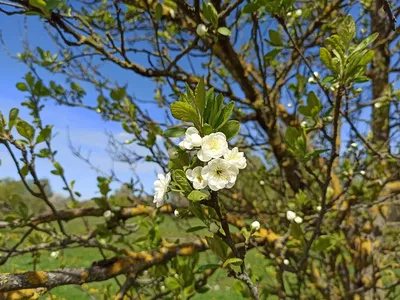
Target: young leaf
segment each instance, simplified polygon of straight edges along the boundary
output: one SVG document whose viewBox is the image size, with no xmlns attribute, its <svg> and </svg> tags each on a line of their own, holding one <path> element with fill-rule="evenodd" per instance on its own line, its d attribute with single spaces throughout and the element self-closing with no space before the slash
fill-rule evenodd
<svg viewBox="0 0 400 300">
<path fill-rule="evenodd" d="M 166 277 L 164 281 L 165 287 L 167 287 L 168 290 L 172 290 L 179 289 L 180 287 L 180 285 L 177 279 L 173 277 Z"/>
<path fill-rule="evenodd" d="M 172 174 L 175 182 L 184 192 L 186 194 L 190 193 L 192 190 L 192 188 L 187 179 L 184 171 L 180 169 L 176 169 L 178 170 L 173 170 Z"/>
<path fill-rule="evenodd" d="M 226 122 L 225 125 L 220 128 L 219 131 L 225 134 L 225 135 L 228 141 L 232 139 L 239 133 L 240 129 L 240 124 L 238 121 L 234 120 L 230 120 Z"/>
<path fill-rule="evenodd" d="M 208 195 L 204 193 L 197 190 L 193 190 L 188 196 L 188 199 L 192 201 L 200 201 L 205 199 L 208 198 Z"/>
<path fill-rule="evenodd" d="M 46 140 L 50 137 L 52 129 L 52 127 L 50 126 L 46 126 L 39 134 L 36 139 L 36 144 L 38 144 Z"/>
<path fill-rule="evenodd" d="M 157 3 L 155 13 L 155 17 L 158 22 L 160 21 L 162 17 L 163 9 L 161 3 Z"/>
<path fill-rule="evenodd" d="M 235 105 L 233 101 L 231 101 L 223 108 L 221 113 L 215 126 L 217 130 L 218 129 L 221 128 L 229 119 L 232 113 L 234 106 Z"/>
<path fill-rule="evenodd" d="M 269 34 L 270 42 L 273 46 L 282 46 L 283 44 L 283 43 L 282 39 L 280 35 L 277 31 L 273 30 L 269 30 Z"/>
<path fill-rule="evenodd" d="M 332 58 L 329 51 L 326 48 L 322 47 L 320 49 L 320 58 L 321 60 L 327 67 L 333 71 L 334 71 L 334 69 L 332 65 Z"/>
<path fill-rule="evenodd" d="M 222 27 L 218 28 L 218 33 L 219 33 L 224 36 L 231 36 L 231 31 L 226 27 Z"/>
<path fill-rule="evenodd" d="M 213 236 L 215 237 L 206 237 L 207 242 L 210 248 L 221 260 L 225 261 L 226 257 L 227 259 L 227 254 L 228 246 L 222 239 L 215 235 Z"/>
<path fill-rule="evenodd" d="M 170 107 L 171 109 L 171 113 L 173 117 L 179 120 L 187 122 L 192 122 L 196 124 L 199 124 L 197 112 L 195 110 L 190 104 L 186 102 L 178 101 L 179 102 L 172 103 Z"/>
<path fill-rule="evenodd" d="M 348 49 L 351 42 L 354 38 L 356 34 L 356 27 L 353 18 L 349 15 L 348 14 L 338 26 L 337 30 L 339 35 L 341 38 L 345 46 L 346 50 Z"/>
<path fill-rule="evenodd" d="M 24 121 L 20 119 L 19 119 L 16 126 L 17 130 L 20 135 L 24 137 L 30 141 L 33 141 L 34 136 L 35 132 L 34 128 L 31 125 Z"/>
<path fill-rule="evenodd" d="M 186 131 L 186 128 L 180 127 L 172 127 L 174 128 L 170 128 L 164 131 L 163 134 L 165 137 L 169 137 L 174 138 L 179 137 L 184 135 Z"/>
<path fill-rule="evenodd" d="M 205 107 L 206 105 L 206 94 L 205 90 L 204 77 L 202 77 L 196 88 L 196 98 L 195 96 L 196 101 L 196 105 L 199 111 L 201 116 L 203 116 Z"/>
<path fill-rule="evenodd" d="M 11 130 L 15 124 L 18 117 L 19 111 L 19 109 L 15 108 L 14 108 L 10 110 L 9 117 L 9 125 L 8 123 L 9 130 Z"/>
<path fill-rule="evenodd" d="M 233 265 L 240 266 L 243 262 L 243 260 L 239 258 L 230 258 L 226 260 L 223 265 L 223 268 L 225 268 L 232 264 Z"/>
<path fill-rule="evenodd" d="M 16 88 L 21 91 L 27 91 L 28 89 L 27 85 L 25 83 L 21 82 L 20 82 L 16 84 Z"/>
<path fill-rule="evenodd" d="M 194 226 L 196 227 L 192 227 L 186 230 L 187 233 L 195 232 L 198 231 L 208 228 L 207 226 Z"/>
<path fill-rule="evenodd" d="M 211 269 L 215 269 L 220 267 L 220 265 L 216 264 L 208 264 L 200 266 L 196 272 L 197 273 L 201 273 L 205 271 L 206 270 Z"/>
</svg>

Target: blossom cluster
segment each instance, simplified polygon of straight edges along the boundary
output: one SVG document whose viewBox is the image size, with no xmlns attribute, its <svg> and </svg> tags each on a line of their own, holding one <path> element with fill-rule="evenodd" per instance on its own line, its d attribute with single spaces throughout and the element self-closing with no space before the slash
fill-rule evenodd
<svg viewBox="0 0 400 300">
<path fill-rule="evenodd" d="M 198 150 L 196 154 L 198 159 L 203 162 L 204 166 L 196 166 L 195 168 L 186 170 L 186 176 L 188 180 L 192 182 L 194 189 L 201 190 L 207 187 L 213 191 L 217 191 L 226 188 L 230 188 L 234 186 L 240 169 L 244 169 L 247 164 L 246 159 L 243 152 L 239 152 L 238 148 L 229 149 L 225 134 L 221 132 L 214 133 L 201 137 L 199 131 L 194 127 L 189 127 L 186 131 L 184 140 L 179 143 L 179 147 L 183 150 Z M 158 179 L 154 184 L 155 188 L 154 203 L 159 207 L 164 203 L 171 178 L 169 172 L 166 176 L 159 174 Z"/>
</svg>

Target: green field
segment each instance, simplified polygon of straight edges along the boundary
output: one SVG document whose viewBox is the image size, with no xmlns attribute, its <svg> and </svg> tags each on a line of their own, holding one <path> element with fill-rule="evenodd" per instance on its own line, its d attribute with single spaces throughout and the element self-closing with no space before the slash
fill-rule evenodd
<svg viewBox="0 0 400 300">
<path fill-rule="evenodd" d="M 102 257 L 98 249 L 92 248 L 79 248 L 77 249 L 67 249 L 63 251 L 63 258 L 55 258 L 51 257 L 49 252 L 43 251 L 39 261 L 36 266 L 36 270 L 52 270 L 64 267 L 89 267 L 93 261 L 101 260 Z M 104 282 L 100 282 L 85 284 L 81 286 L 63 286 L 55 288 L 49 293 L 41 298 L 46 300 L 51 295 L 56 299 L 103 299 L 100 295 L 107 285 L 114 294 L 117 290 L 118 286 L 114 279 Z M 224 270 L 219 270 L 208 280 L 208 285 L 210 289 L 207 293 L 195 295 L 192 299 L 243 299 L 243 297 L 232 289 L 234 279 L 228 278 Z M 198 220 L 185 221 L 177 222 L 171 218 L 167 217 L 160 227 L 163 237 L 171 241 L 178 239 L 189 240 L 195 238 L 194 233 L 186 234 L 185 229 L 193 226 L 200 225 Z M 33 269 L 33 259 L 31 254 L 27 254 L 10 258 L 4 266 L 0 267 L 0 273 L 28 271 Z M 257 259 L 258 254 L 254 250 L 248 253 L 246 263 L 250 264 L 256 274 L 262 274 L 266 267 L 258 262 L 263 260 Z M 84 231 L 82 220 L 73 220 L 67 224 L 68 230 L 76 233 Z M 211 263 L 216 263 L 215 256 L 209 253 L 201 253 L 199 265 Z M 18 234 L 13 231 L 1 231 L 3 236 L 11 236 L 10 246 L 17 241 Z M 92 226 L 102 220 L 101 218 L 93 218 L 89 220 Z M 121 276 L 117 279 L 123 284 L 126 276 Z M 141 236 L 141 231 L 139 231 L 133 235 Z M 199 232 L 199 234 L 203 234 L 207 232 Z M 22 244 L 20 248 L 25 247 Z M 113 255 L 109 252 L 109 256 Z"/>
</svg>

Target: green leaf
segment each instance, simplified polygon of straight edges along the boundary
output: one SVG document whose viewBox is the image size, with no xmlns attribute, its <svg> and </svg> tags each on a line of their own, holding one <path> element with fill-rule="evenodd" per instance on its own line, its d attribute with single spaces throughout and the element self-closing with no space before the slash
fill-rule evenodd
<svg viewBox="0 0 400 300">
<path fill-rule="evenodd" d="M 225 260 L 227 257 L 228 246 L 222 239 L 215 235 L 213 236 L 215 237 L 206 237 L 207 242 L 210 248 L 221 260 L 225 261 Z"/>
<path fill-rule="evenodd" d="M 33 127 L 31 125 L 24 121 L 20 119 L 19 119 L 17 123 L 16 128 L 19 134 L 30 141 L 30 142 L 33 141 L 34 135 L 35 135 L 35 131 Z"/>
<path fill-rule="evenodd" d="M 364 55 L 363 56 L 359 62 L 359 65 L 366 65 L 373 59 L 374 55 L 375 54 L 373 50 L 370 50 Z"/>
<path fill-rule="evenodd" d="M 218 33 L 219 33 L 224 36 L 231 36 L 231 31 L 226 27 L 222 27 L 218 28 Z"/>
<path fill-rule="evenodd" d="M 233 111 L 235 104 L 233 101 L 231 101 L 223 108 L 217 122 L 215 126 L 216 128 L 217 129 L 221 128 L 229 119 Z"/>
<path fill-rule="evenodd" d="M 299 224 L 295 223 L 291 223 L 290 228 L 290 234 L 295 238 L 299 240 L 303 237 L 303 232 Z"/>
<path fill-rule="evenodd" d="M 257 2 L 251 2 L 247 4 L 243 7 L 242 12 L 245 14 L 249 14 L 253 13 L 259 9 L 260 7 Z"/>
<path fill-rule="evenodd" d="M 220 128 L 219 131 L 225 134 L 225 135 L 228 141 L 232 139 L 239 133 L 240 129 L 240 122 L 239 122 L 236 120 L 230 120 L 226 122 L 225 125 Z"/>
<path fill-rule="evenodd" d="M 269 30 L 270 43 L 275 46 L 282 46 L 283 44 L 283 42 L 281 36 L 277 31 L 273 30 Z"/>
<path fill-rule="evenodd" d="M 27 173 L 28 175 L 29 170 L 28 166 L 26 164 L 21 168 L 20 172 L 23 177 L 26 177 Z"/>
<path fill-rule="evenodd" d="M 15 108 L 14 108 L 10 110 L 9 117 L 9 125 L 8 123 L 9 130 L 11 130 L 15 124 L 19 114 L 19 109 Z"/>
<path fill-rule="evenodd" d="M 185 194 L 189 194 L 192 190 L 192 188 L 188 180 L 187 181 L 186 175 L 184 171 L 180 169 L 178 169 L 172 171 L 172 176 L 174 180 L 175 183 L 183 190 Z"/>
<path fill-rule="evenodd" d="M 208 194 L 201 192 L 197 190 L 193 190 L 188 196 L 188 199 L 192 201 L 200 201 L 205 199 L 208 198 Z"/>
<path fill-rule="evenodd" d="M 29 0 L 29 4 L 34 7 L 38 8 L 41 12 L 42 11 L 45 16 L 49 16 L 50 14 L 49 10 L 48 10 L 46 2 L 43 0 Z"/>
<path fill-rule="evenodd" d="M 186 230 L 187 233 L 195 232 L 198 231 L 208 228 L 207 226 L 194 226 L 196 227 L 192 227 Z"/>
<path fill-rule="evenodd" d="M 282 50 L 282 49 L 277 48 L 272 50 L 271 51 L 264 55 L 264 60 L 267 61 L 273 60 Z"/>
<path fill-rule="evenodd" d="M 196 87 L 195 93 L 196 105 L 199 111 L 201 116 L 203 116 L 206 104 L 206 94 L 205 87 L 204 78 L 203 76 L 200 80 L 200 81 Z"/>
<path fill-rule="evenodd" d="M 179 102 L 172 103 L 170 107 L 172 116 L 178 120 L 184 121 L 187 122 L 192 122 L 199 125 L 199 121 L 197 113 L 193 107 L 188 103 L 187 102 L 177 101 Z"/>
<path fill-rule="evenodd" d="M 203 133 L 204 135 L 208 135 L 212 133 L 213 131 L 213 130 L 212 126 L 206 123 L 203 126 Z"/>
<path fill-rule="evenodd" d="M 26 84 L 22 82 L 20 82 L 16 84 L 16 88 L 21 91 L 28 91 L 28 88 Z"/>
<path fill-rule="evenodd" d="M 155 17 L 158 22 L 161 20 L 163 11 L 162 5 L 161 3 L 157 3 L 155 11 Z"/>
<path fill-rule="evenodd" d="M 164 131 L 163 134 L 165 137 L 169 137 L 174 138 L 179 137 L 185 135 L 186 129 L 187 128 L 179 127 L 172 127 L 174 128 L 170 128 Z"/>
<path fill-rule="evenodd" d="M 340 23 L 337 28 L 337 31 L 343 42 L 347 51 L 351 42 L 354 38 L 356 34 L 356 27 L 355 23 L 353 19 L 350 15 L 347 15 Z"/>
<path fill-rule="evenodd" d="M 210 19 L 207 21 L 210 21 L 213 25 L 213 26 L 217 27 L 218 23 L 218 13 L 216 9 L 213 4 L 209 2 L 209 3 L 206 4 L 208 11 Z"/>
<path fill-rule="evenodd" d="M 205 271 L 206 270 L 211 269 L 215 269 L 220 267 L 220 265 L 216 264 L 206 264 L 201 266 L 197 269 L 196 273 L 201 273 Z"/>
<path fill-rule="evenodd" d="M 329 50 L 323 47 L 321 47 L 320 50 L 320 58 L 323 63 L 330 69 L 333 71 L 334 69 L 332 65 L 332 58 L 330 54 Z"/>
<path fill-rule="evenodd" d="M 326 235 L 321 235 L 315 240 L 312 246 L 312 249 L 315 251 L 322 251 L 320 252 L 327 250 L 331 245 L 331 237 Z"/>
<path fill-rule="evenodd" d="M 63 175 L 64 171 L 64 170 L 61 165 L 57 162 L 53 162 L 55 163 L 53 164 L 57 171 L 59 175 Z"/>
<path fill-rule="evenodd" d="M 173 277 L 166 277 L 164 281 L 164 285 L 166 286 L 168 290 L 172 290 L 179 289 L 180 287 L 180 285 L 177 279 Z"/>
<path fill-rule="evenodd" d="M 36 144 L 38 144 L 46 140 L 51 136 L 52 128 L 51 126 L 46 126 L 39 134 L 36 139 Z"/>
<path fill-rule="evenodd" d="M 123 88 L 119 88 L 113 89 L 110 93 L 110 97 L 114 100 L 119 101 L 123 99 L 125 97 L 126 93 L 126 89 L 125 87 Z"/>
<path fill-rule="evenodd" d="M 230 258 L 226 260 L 223 265 L 223 268 L 225 268 L 232 264 L 238 266 L 240 266 L 243 262 L 243 260 L 239 258 Z"/>
<path fill-rule="evenodd" d="M 365 49 L 366 48 L 376 40 L 379 35 L 379 33 L 375 33 L 366 38 L 358 45 L 357 45 L 353 51 L 353 52 L 357 52 Z"/>
</svg>

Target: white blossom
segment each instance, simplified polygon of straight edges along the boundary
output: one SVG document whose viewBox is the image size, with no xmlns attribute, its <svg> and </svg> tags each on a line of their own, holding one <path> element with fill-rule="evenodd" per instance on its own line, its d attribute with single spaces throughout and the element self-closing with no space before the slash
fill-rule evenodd
<svg viewBox="0 0 400 300">
<path fill-rule="evenodd" d="M 177 279 L 179 279 L 179 275 L 176 273 L 175 272 L 174 277 Z"/>
<path fill-rule="evenodd" d="M 321 211 L 322 207 L 321 206 L 317 206 L 316 209 L 317 211 Z"/>
<path fill-rule="evenodd" d="M 155 190 L 153 203 L 156 203 L 156 206 L 159 207 L 163 205 L 165 200 L 167 196 L 167 192 L 169 184 L 171 180 L 171 174 L 167 173 L 165 176 L 161 174 L 158 174 L 158 178 L 159 179 L 154 182 L 154 190 Z"/>
<path fill-rule="evenodd" d="M 112 211 L 108 210 L 104 212 L 103 215 L 106 219 L 109 219 L 113 217 L 114 215 Z"/>
<path fill-rule="evenodd" d="M 301 127 L 305 128 L 306 126 L 307 128 L 308 124 L 306 121 L 302 121 L 300 125 L 301 125 Z"/>
<path fill-rule="evenodd" d="M 289 265 L 289 263 L 290 263 L 288 259 L 284 259 L 283 262 L 285 265 Z"/>
<path fill-rule="evenodd" d="M 360 173 L 363 177 L 366 173 L 364 170 L 361 170 Z"/>
<path fill-rule="evenodd" d="M 170 9 L 169 13 L 172 19 L 176 18 L 175 17 L 175 11 L 172 9 Z"/>
<path fill-rule="evenodd" d="M 239 172 L 238 168 L 234 165 L 231 164 L 227 161 L 221 158 L 217 158 L 208 163 L 208 165 L 203 168 L 201 174 L 204 179 L 208 181 L 208 185 L 211 190 L 217 191 L 224 188 L 231 188 L 235 183 L 237 176 Z"/>
<path fill-rule="evenodd" d="M 354 142 L 352 144 L 351 142 L 351 147 L 356 148 L 358 148 L 358 144 Z"/>
<path fill-rule="evenodd" d="M 292 211 L 288 210 L 286 213 L 286 216 L 287 220 L 292 221 L 296 218 L 296 213 Z"/>
<path fill-rule="evenodd" d="M 251 228 L 251 229 L 255 231 L 259 230 L 261 225 L 260 224 L 258 221 L 254 221 L 253 223 L 252 221 Z"/>
<path fill-rule="evenodd" d="M 204 179 L 201 174 L 202 169 L 204 169 L 200 166 L 198 166 L 193 169 L 188 169 L 186 172 L 186 176 L 189 180 L 193 182 L 193 187 L 198 190 L 205 188 L 207 185 L 207 180 L 204 180 Z"/>
<path fill-rule="evenodd" d="M 174 210 L 174 214 L 176 218 L 177 217 L 179 216 L 179 211 L 178 210 Z"/>
<path fill-rule="evenodd" d="M 60 254 L 60 252 L 58 251 L 54 251 L 50 253 L 50 256 L 53 258 L 57 258 Z"/>
<path fill-rule="evenodd" d="M 219 226 L 215 223 L 211 223 L 209 229 L 211 232 L 216 233 L 219 231 Z"/>
<path fill-rule="evenodd" d="M 292 103 L 288 103 L 287 106 L 289 108 L 290 108 L 294 105 Z"/>
<path fill-rule="evenodd" d="M 200 135 L 199 136 L 199 131 L 194 127 L 189 127 L 186 131 L 185 135 L 185 139 L 179 143 L 179 147 L 182 149 L 186 149 L 190 150 L 194 148 L 195 147 L 200 147 L 201 145 L 202 139 Z"/>
<path fill-rule="evenodd" d="M 224 154 L 228 149 L 228 144 L 226 140 L 226 136 L 222 133 L 220 132 L 216 132 L 218 133 L 213 133 L 204 137 L 201 142 L 201 148 L 199 152 L 198 150 L 197 156 L 201 161 L 205 162 L 209 161 L 214 158 L 219 158 L 224 155 Z"/>
<path fill-rule="evenodd" d="M 375 109 L 376 108 L 380 108 L 381 107 L 381 103 L 379 102 L 378 102 L 374 104 Z"/>
<path fill-rule="evenodd" d="M 196 29 L 196 33 L 201 37 L 205 36 L 207 34 L 208 28 L 203 24 L 199 24 Z"/>
<path fill-rule="evenodd" d="M 320 77 L 320 74 L 316 71 L 315 72 L 314 70 L 313 75 L 318 78 Z"/>
<path fill-rule="evenodd" d="M 260 179 L 259 184 L 263 186 L 264 184 L 265 186 L 265 181 L 261 180 Z"/>
<path fill-rule="evenodd" d="M 333 121 L 333 117 L 332 116 L 328 116 L 325 118 L 327 122 L 332 122 Z"/>
<path fill-rule="evenodd" d="M 163 292 L 167 289 L 166 288 L 163 284 L 161 287 L 161 291 Z"/>
<path fill-rule="evenodd" d="M 295 14 L 298 18 L 299 17 L 302 15 L 302 10 L 301 9 L 297 9 L 295 12 Z"/>
<path fill-rule="evenodd" d="M 292 12 L 288 12 L 287 15 L 287 17 L 291 17 L 292 16 Z"/>
<path fill-rule="evenodd" d="M 304 221 L 303 220 L 300 216 L 296 216 L 294 219 L 294 222 L 298 223 L 296 224 L 300 224 Z"/>
<path fill-rule="evenodd" d="M 239 152 L 238 147 L 235 147 L 231 150 L 227 150 L 224 155 L 224 159 L 228 161 L 230 163 L 234 165 L 239 169 L 243 169 L 247 167 L 246 159 L 243 152 Z"/>
</svg>

